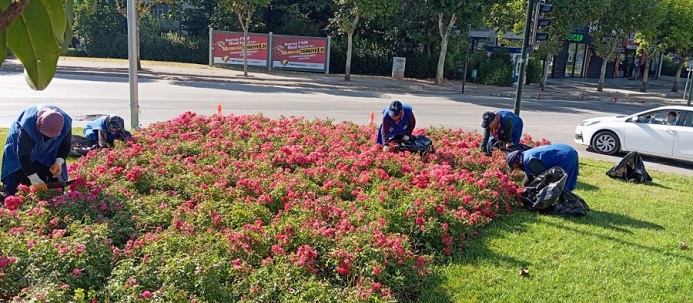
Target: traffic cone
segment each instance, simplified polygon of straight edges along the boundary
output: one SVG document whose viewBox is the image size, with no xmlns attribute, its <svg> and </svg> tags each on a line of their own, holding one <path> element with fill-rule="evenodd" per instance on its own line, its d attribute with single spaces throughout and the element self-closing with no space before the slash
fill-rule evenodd
<svg viewBox="0 0 693 303">
<path fill-rule="evenodd" d="M 218 115 L 222 115 L 222 108 L 221 104 L 218 104 L 217 109 L 217 113 Z"/>
<path fill-rule="evenodd" d="M 374 120 L 374 116 L 375 118 L 374 112 L 371 112 L 368 124 L 370 126 L 375 126 Z"/>
</svg>

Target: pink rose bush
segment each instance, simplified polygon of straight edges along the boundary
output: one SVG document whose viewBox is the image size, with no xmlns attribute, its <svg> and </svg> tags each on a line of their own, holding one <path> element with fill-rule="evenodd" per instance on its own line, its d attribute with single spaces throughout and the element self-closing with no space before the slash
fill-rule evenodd
<svg viewBox="0 0 693 303">
<path fill-rule="evenodd" d="M 423 159 L 411 153 L 384 153 L 374 143 L 375 129 L 350 123 L 296 118 L 269 119 L 262 116 L 201 116 L 188 112 L 171 121 L 155 124 L 136 133 L 135 140 L 108 150 L 93 151 L 70 166 L 70 173 L 77 181 L 63 192 L 32 193 L 24 189 L 0 211 L 0 301 L 40 300 L 65 302 L 146 301 L 175 302 L 282 302 L 286 301 L 345 302 L 412 300 L 431 276 L 429 266 L 459 252 L 468 240 L 494 219 L 509 214 L 519 204 L 517 175 L 508 175 L 504 157 L 500 151 L 489 158 L 479 151 L 480 134 L 440 128 L 416 131 L 431 137 L 437 151 Z M 543 144 L 526 137 L 524 144 Z"/>
</svg>

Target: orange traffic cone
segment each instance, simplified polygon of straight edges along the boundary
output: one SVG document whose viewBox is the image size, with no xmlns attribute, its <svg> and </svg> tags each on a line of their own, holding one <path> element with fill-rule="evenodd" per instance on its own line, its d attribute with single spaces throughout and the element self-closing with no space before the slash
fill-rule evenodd
<svg viewBox="0 0 693 303">
<path fill-rule="evenodd" d="M 222 114 L 222 108 L 221 104 L 218 104 L 217 109 L 217 114 L 220 115 Z"/>
<path fill-rule="evenodd" d="M 369 126 L 375 126 L 374 120 L 375 114 L 374 116 L 374 112 L 371 112 L 369 120 Z"/>
</svg>

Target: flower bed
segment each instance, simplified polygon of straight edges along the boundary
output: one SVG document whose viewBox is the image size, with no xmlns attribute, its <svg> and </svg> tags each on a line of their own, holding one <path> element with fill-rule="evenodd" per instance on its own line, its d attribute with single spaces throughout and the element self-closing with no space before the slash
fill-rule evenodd
<svg viewBox="0 0 693 303">
<path fill-rule="evenodd" d="M 501 152 L 489 158 L 479 151 L 480 134 L 436 128 L 416 131 L 432 138 L 437 151 L 424 159 L 408 153 L 384 153 L 374 143 L 375 129 L 350 123 L 294 118 L 270 119 L 260 116 L 199 116 L 187 112 L 173 120 L 151 126 L 136 133 L 136 141 L 113 149 L 93 152 L 70 166 L 71 177 L 78 179 L 66 192 L 30 193 L 24 187 L 18 196 L 8 198 L 0 212 L 0 300 L 41 298 L 63 302 L 111 301 L 212 302 L 283 302 L 287 301 L 340 302 L 414 299 L 426 281 L 430 262 L 445 262 L 445 257 L 462 249 L 466 239 L 499 215 L 509 214 L 519 200 L 517 184 L 509 175 Z"/>
</svg>

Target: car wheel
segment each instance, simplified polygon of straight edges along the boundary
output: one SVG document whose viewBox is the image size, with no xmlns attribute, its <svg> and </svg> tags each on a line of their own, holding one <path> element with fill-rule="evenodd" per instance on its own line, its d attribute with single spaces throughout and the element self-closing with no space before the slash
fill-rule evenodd
<svg viewBox="0 0 693 303">
<path fill-rule="evenodd" d="M 599 153 L 603 154 L 612 155 L 620 151 L 620 143 L 618 138 L 616 134 L 610 131 L 600 131 L 593 137 L 592 144 L 592 148 Z"/>
</svg>

